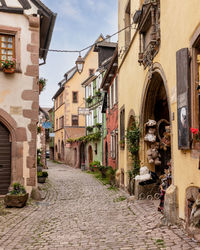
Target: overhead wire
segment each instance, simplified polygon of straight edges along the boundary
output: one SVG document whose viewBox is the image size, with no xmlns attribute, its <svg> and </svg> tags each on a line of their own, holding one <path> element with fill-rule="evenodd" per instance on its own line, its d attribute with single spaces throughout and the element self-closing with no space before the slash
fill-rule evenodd
<svg viewBox="0 0 200 250">
<path fill-rule="evenodd" d="M 107 40 L 107 39 L 112 37 L 131 27 L 132 27 L 133 23 L 116 32 L 111 35 L 107 36 L 109 37 L 104 38 L 100 41 L 94 43 L 80 50 L 70 50 L 54 49 L 47 49 L 41 48 L 40 50 L 52 52 L 65 53 L 79 53 L 79 54 L 84 51 L 87 50 L 96 45 L 98 45 Z"/>
</svg>

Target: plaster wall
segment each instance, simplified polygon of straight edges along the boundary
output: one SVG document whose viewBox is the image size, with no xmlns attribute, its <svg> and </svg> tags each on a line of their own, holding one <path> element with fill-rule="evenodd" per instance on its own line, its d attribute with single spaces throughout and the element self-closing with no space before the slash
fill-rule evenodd
<svg viewBox="0 0 200 250">
<path fill-rule="evenodd" d="M 174 120 L 171 121 L 172 133 L 172 157 L 173 179 L 174 185 L 177 185 L 177 201 L 179 209 L 179 217 L 184 219 L 184 215 L 186 188 L 191 185 L 200 186 L 200 171 L 198 167 L 199 160 L 191 155 L 191 151 L 184 151 L 178 150 L 177 125 L 177 111 L 176 88 L 176 51 L 182 48 L 190 48 L 190 40 L 194 32 L 200 21 L 199 17 L 200 13 L 199 4 L 198 0 L 185 1 L 173 0 L 161 0 L 160 3 L 161 8 L 160 17 L 161 39 L 161 43 L 159 52 L 152 62 L 159 63 L 166 77 L 166 90 L 169 98 L 170 108 L 170 117 L 174 116 Z M 137 32 L 132 41 L 129 51 L 125 57 L 121 56 L 119 60 L 119 110 L 124 104 L 125 108 L 125 126 L 127 129 L 129 112 L 133 109 L 136 116 L 141 116 L 141 109 L 143 102 L 143 95 L 145 91 L 147 81 L 146 78 L 148 69 L 144 70 L 143 66 L 140 66 L 138 62 L 139 44 L 139 36 Z M 127 164 L 127 146 L 125 146 L 125 150 L 119 150 L 119 168 L 124 167 L 126 174 Z M 124 12 L 126 1 L 118 1 L 119 5 L 119 29 L 124 28 Z M 146 158 L 144 154 L 144 145 L 141 145 L 140 155 L 141 165 L 147 165 Z M 124 31 L 119 36 L 119 52 L 124 46 Z M 131 11 L 135 10 L 135 1 L 131 1 Z M 125 173 L 125 185 L 128 185 L 128 179 Z"/>
</svg>

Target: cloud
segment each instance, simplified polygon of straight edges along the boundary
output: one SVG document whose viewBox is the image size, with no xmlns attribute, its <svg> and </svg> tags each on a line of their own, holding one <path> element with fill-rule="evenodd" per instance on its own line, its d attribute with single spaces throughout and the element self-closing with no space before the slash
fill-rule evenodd
<svg viewBox="0 0 200 250">
<path fill-rule="evenodd" d="M 77 0 L 62 0 L 60 4 L 61 8 L 60 7 L 60 12 L 58 12 L 71 20 L 78 21 L 78 22 L 82 21 L 82 18 L 80 8 L 78 3 Z"/>
</svg>

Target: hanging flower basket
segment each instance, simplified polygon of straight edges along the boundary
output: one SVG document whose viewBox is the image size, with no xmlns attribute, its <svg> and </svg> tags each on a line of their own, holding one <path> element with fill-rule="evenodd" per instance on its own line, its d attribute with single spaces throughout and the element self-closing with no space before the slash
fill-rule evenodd
<svg viewBox="0 0 200 250">
<path fill-rule="evenodd" d="M 44 90 L 44 89 L 46 85 L 47 79 L 43 78 L 40 78 L 39 81 L 39 93 Z"/>
</svg>

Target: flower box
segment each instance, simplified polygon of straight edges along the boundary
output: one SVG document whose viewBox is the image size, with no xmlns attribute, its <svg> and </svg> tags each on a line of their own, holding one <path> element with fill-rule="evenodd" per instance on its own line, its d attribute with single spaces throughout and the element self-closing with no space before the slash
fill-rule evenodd
<svg viewBox="0 0 200 250">
<path fill-rule="evenodd" d="M 29 194 L 27 193 L 25 194 L 17 194 L 19 195 L 7 194 L 4 198 L 4 203 L 6 207 L 14 207 L 21 208 L 25 206 L 28 199 Z"/>
<path fill-rule="evenodd" d="M 15 68 L 3 68 L 3 72 L 8 74 L 12 74 L 15 73 Z"/>
</svg>

